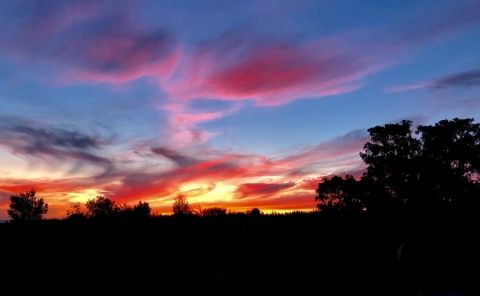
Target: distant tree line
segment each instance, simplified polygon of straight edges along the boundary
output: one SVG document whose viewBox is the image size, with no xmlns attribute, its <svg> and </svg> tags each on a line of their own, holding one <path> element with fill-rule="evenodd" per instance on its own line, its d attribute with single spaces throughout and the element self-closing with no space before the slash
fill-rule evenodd
<svg viewBox="0 0 480 296">
<path fill-rule="evenodd" d="M 144 220 L 154 217 L 149 203 L 141 201 L 134 205 L 123 204 L 119 204 L 115 201 L 103 196 L 97 196 L 96 198 L 88 200 L 83 206 L 79 203 L 72 205 L 67 212 L 67 220 L 83 220 L 87 219 L 102 220 L 110 220 L 114 219 L 121 220 Z M 11 201 L 8 213 L 12 221 L 17 222 L 25 222 L 42 220 L 48 210 L 48 204 L 41 198 L 36 197 L 36 191 L 30 190 L 11 197 Z M 172 206 L 172 210 L 173 216 L 181 217 L 184 216 L 192 216 L 215 217 L 227 215 L 227 211 L 225 208 L 215 207 L 203 209 L 197 206 L 190 205 L 184 195 L 179 194 L 175 199 Z M 258 209 L 251 210 L 261 214 Z"/>
</svg>

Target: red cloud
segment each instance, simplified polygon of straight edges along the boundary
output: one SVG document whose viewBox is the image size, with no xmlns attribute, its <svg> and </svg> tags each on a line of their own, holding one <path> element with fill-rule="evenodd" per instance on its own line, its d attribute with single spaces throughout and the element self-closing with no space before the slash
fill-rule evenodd
<svg viewBox="0 0 480 296">
<path fill-rule="evenodd" d="M 78 191 L 94 187 L 100 188 L 104 186 L 104 184 L 108 182 L 107 178 L 98 179 L 86 177 L 84 178 L 47 179 L 35 179 L 31 180 L 25 179 L 20 180 L 16 179 L 0 179 L 0 191 L 8 192 L 13 194 L 26 191 L 33 189 L 40 193 L 46 193 L 49 195 L 57 193 L 67 193 L 73 191 Z"/>
<path fill-rule="evenodd" d="M 243 35 L 239 37 L 233 36 L 214 41 L 190 54 L 186 55 L 183 67 L 179 69 L 179 77 L 164 86 L 173 98 L 191 99 L 200 98 L 211 98 L 227 100 L 246 100 L 253 99 L 259 105 L 280 105 L 304 97 L 319 97 L 351 91 L 358 87 L 358 80 L 362 78 L 378 68 L 378 62 L 337 40 L 325 39 L 308 42 L 289 41 L 285 40 L 279 41 L 267 36 L 260 37 Z"/>
<path fill-rule="evenodd" d="M 178 192 L 180 186 L 191 182 L 204 183 L 212 183 L 222 181 L 230 180 L 251 175 L 261 158 L 256 156 L 233 154 L 224 154 L 210 159 L 201 161 L 171 170 L 164 173 L 128 173 L 122 180 L 122 184 L 116 188 L 112 188 L 112 195 L 117 199 L 126 201 L 130 200 L 160 197 Z"/>
<path fill-rule="evenodd" d="M 238 198 L 255 197 L 259 197 L 273 195 L 277 193 L 285 190 L 294 186 L 296 184 L 290 181 L 289 183 L 247 183 L 239 185 L 236 190 L 236 197 Z"/>
<path fill-rule="evenodd" d="M 306 179 L 302 180 L 298 187 L 302 189 L 308 190 L 312 190 L 312 192 L 317 189 L 318 185 L 321 181 L 321 178 L 316 178 L 312 179 Z"/>
</svg>

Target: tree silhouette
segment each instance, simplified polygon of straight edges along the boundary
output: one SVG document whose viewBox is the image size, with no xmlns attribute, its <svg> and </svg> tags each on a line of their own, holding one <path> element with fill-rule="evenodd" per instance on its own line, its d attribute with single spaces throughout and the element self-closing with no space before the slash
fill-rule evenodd
<svg viewBox="0 0 480 296">
<path fill-rule="evenodd" d="M 480 124 L 475 124 L 472 119 L 460 119 L 456 118 L 450 121 L 446 120 L 440 121 L 433 126 L 419 126 L 418 129 L 423 145 L 422 157 L 423 165 L 421 174 L 424 191 L 428 192 L 430 197 L 430 201 L 439 204 L 447 204 L 451 206 L 460 206 L 465 207 L 475 201 L 474 198 L 478 199 L 479 194 L 480 152 Z"/>
<path fill-rule="evenodd" d="M 88 216 L 98 218 L 106 218 L 113 217 L 119 215 L 120 209 L 115 202 L 103 196 L 97 196 L 97 197 L 86 202 L 85 206 L 87 207 Z"/>
<path fill-rule="evenodd" d="M 365 208 L 369 212 L 380 211 L 391 209 L 397 210 L 402 209 L 419 210 L 423 211 L 438 208 L 468 207 L 478 203 L 478 197 L 480 193 L 480 124 L 474 123 L 473 119 L 460 119 L 456 118 L 452 120 L 443 120 L 431 126 L 418 126 L 416 133 L 412 132 L 411 121 L 403 121 L 399 123 L 373 127 L 368 130 L 371 140 L 364 145 L 364 150 L 360 155 L 367 166 L 367 170 L 358 181 L 349 176 L 343 178 L 336 176 L 323 179 L 316 191 L 317 206 L 322 210 L 335 208 L 345 210 L 357 210 Z"/>
<path fill-rule="evenodd" d="M 148 203 L 140 201 L 136 205 L 132 206 L 130 206 L 126 204 L 124 204 L 118 207 L 118 211 L 120 216 L 124 218 L 137 220 L 140 219 L 147 219 L 151 217 L 151 209 Z"/>
<path fill-rule="evenodd" d="M 323 211 L 341 211 L 345 210 L 350 211 L 358 211 L 362 209 L 360 182 L 356 180 L 351 176 L 347 175 L 344 179 L 338 176 L 328 177 L 323 178 L 316 191 L 317 194 L 315 198 L 320 203 L 316 206 Z"/>
<path fill-rule="evenodd" d="M 367 172 L 364 177 L 368 179 L 369 189 L 373 191 L 384 198 L 383 204 L 387 207 L 396 207 L 400 206 L 417 195 L 419 159 L 421 151 L 421 143 L 418 139 L 414 138 L 411 129 L 412 122 L 405 120 L 397 124 L 387 124 L 383 126 L 377 126 L 368 130 L 371 138 L 370 142 L 366 143 L 364 147 L 364 152 L 359 154 L 367 166 Z"/>
<path fill-rule="evenodd" d="M 37 193 L 33 190 L 29 190 L 31 191 L 23 192 L 16 196 L 11 196 L 10 200 L 11 200 L 9 208 L 7 212 L 13 221 L 32 221 L 41 220 L 48 210 L 48 204 L 44 202 L 43 198 L 38 198 L 34 195 Z"/>
<path fill-rule="evenodd" d="M 134 205 L 132 209 L 133 214 L 135 217 L 142 218 L 147 218 L 151 217 L 151 209 L 149 203 L 140 201 L 138 204 Z"/>
<path fill-rule="evenodd" d="M 188 215 L 192 213 L 190 206 L 184 195 L 180 194 L 178 194 L 174 202 L 172 207 L 173 213 L 176 216 L 181 216 Z"/>
</svg>

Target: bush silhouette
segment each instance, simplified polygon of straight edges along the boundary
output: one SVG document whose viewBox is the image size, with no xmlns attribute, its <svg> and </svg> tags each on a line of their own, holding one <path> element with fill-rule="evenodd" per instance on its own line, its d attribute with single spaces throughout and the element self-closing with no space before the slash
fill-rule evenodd
<svg viewBox="0 0 480 296">
<path fill-rule="evenodd" d="M 143 202 L 140 201 L 139 203 L 133 206 L 132 211 L 134 216 L 136 217 L 143 218 L 147 218 L 151 217 L 151 209 L 149 203 Z"/>
<path fill-rule="evenodd" d="M 151 213 L 151 209 L 149 204 L 141 201 L 136 204 L 137 205 L 131 206 L 125 204 L 119 207 L 118 206 L 118 211 L 119 215 L 123 218 L 137 220 L 142 219 L 146 219 L 151 218 L 152 214 Z"/>
<path fill-rule="evenodd" d="M 257 208 L 254 208 L 250 210 L 246 213 L 249 215 L 253 217 L 257 217 L 261 215 L 261 211 Z"/>
<path fill-rule="evenodd" d="M 10 200 L 11 200 L 9 208 L 7 212 L 13 221 L 32 221 L 41 220 L 48 210 L 48 204 L 44 202 L 43 198 L 38 198 L 34 195 L 37 193 L 33 190 L 21 193 L 15 196 L 11 196 Z"/>
<path fill-rule="evenodd" d="M 91 200 L 87 201 L 85 205 L 87 209 L 88 215 L 89 217 L 100 218 L 110 218 L 116 216 L 120 213 L 120 207 L 113 201 L 105 197 L 101 196 L 97 196 L 96 198 Z"/>
</svg>

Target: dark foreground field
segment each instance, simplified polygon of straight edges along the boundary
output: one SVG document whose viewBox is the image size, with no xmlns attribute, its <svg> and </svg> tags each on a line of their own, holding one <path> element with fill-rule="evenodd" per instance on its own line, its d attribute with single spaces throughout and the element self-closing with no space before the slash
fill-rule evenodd
<svg viewBox="0 0 480 296">
<path fill-rule="evenodd" d="M 263 216 L 230 215 L 222 217 L 163 217 L 141 222 L 100 223 L 92 221 L 77 223 L 65 221 L 48 221 L 32 225 L 0 224 L 1 245 L 0 295 L 246 295 L 479 295 L 479 256 L 478 229 L 475 225 L 476 218 L 439 214 L 434 217 L 418 219 L 388 215 L 384 217 L 331 217 L 314 214 L 297 214 L 281 216 Z"/>
</svg>

